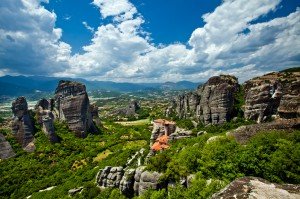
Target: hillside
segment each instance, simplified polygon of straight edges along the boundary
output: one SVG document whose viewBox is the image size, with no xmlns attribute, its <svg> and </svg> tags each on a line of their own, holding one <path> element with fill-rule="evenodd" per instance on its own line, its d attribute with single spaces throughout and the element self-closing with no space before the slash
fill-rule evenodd
<svg viewBox="0 0 300 199">
<path fill-rule="evenodd" d="M 142 199 L 185 198 L 249 198 L 253 196 L 260 198 L 264 196 L 278 199 L 283 198 L 296 198 L 300 196 L 300 150 L 299 89 L 300 77 L 298 72 L 280 72 L 267 74 L 250 80 L 241 85 L 234 76 L 224 75 L 213 77 L 193 91 L 180 94 L 172 100 L 161 96 L 139 98 L 139 102 L 129 99 L 99 99 L 95 105 L 90 102 L 86 86 L 80 82 L 65 80 L 57 81 L 54 95 L 49 99 L 41 99 L 33 109 L 29 108 L 25 97 L 19 97 L 12 102 L 12 119 L 1 119 L 0 162 L 0 198 L 138 198 Z M 123 108 L 125 101 L 136 104 L 140 107 L 127 117 L 115 115 L 108 117 L 100 117 L 105 106 L 115 106 L 114 109 Z"/>
</svg>

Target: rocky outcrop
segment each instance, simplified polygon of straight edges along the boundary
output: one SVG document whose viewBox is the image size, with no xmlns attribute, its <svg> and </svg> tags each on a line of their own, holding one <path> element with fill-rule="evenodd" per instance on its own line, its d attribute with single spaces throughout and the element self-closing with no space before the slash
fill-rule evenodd
<svg viewBox="0 0 300 199">
<path fill-rule="evenodd" d="M 106 187 L 115 188 L 119 188 L 120 182 L 124 174 L 124 170 L 123 167 L 114 167 L 106 166 L 101 172 L 99 176 L 97 178 L 97 182 L 100 187 Z"/>
<path fill-rule="evenodd" d="M 35 107 L 36 116 L 37 120 L 37 123 L 42 126 L 42 129 L 45 134 L 48 138 L 50 142 L 54 143 L 60 141 L 55 133 L 54 124 L 54 115 L 51 111 L 51 104 L 48 100 L 44 99 L 41 99 L 37 104 Z"/>
<path fill-rule="evenodd" d="M 244 115 L 246 119 L 251 119 L 256 121 L 260 123 L 269 119 L 272 115 L 287 119 L 292 118 L 296 118 L 300 116 L 300 72 L 290 72 L 292 73 L 284 72 L 279 73 L 275 72 L 274 73 L 270 73 L 263 76 L 254 78 L 244 83 L 245 95 L 245 107 Z"/>
<path fill-rule="evenodd" d="M 157 172 L 153 172 L 145 171 L 141 173 L 141 175 L 137 178 L 135 178 L 134 191 L 138 193 L 138 195 L 142 195 L 144 192 L 150 189 L 155 190 L 157 190 L 163 187 L 161 185 L 159 182 L 159 178 L 163 175 Z"/>
<path fill-rule="evenodd" d="M 255 177 L 244 177 L 231 182 L 229 185 L 219 192 L 214 194 L 211 198 L 214 199 L 232 198 L 241 199 L 265 199 L 269 198 L 276 199 L 296 199 L 300 198 L 300 185 L 282 184 L 271 183 L 263 179 Z"/>
<path fill-rule="evenodd" d="M 124 174 L 120 182 L 120 184 L 119 188 L 122 193 L 128 197 L 132 197 L 134 194 L 134 189 L 133 189 L 135 180 L 134 182 L 135 169 L 128 169 L 126 170 L 125 170 Z"/>
<path fill-rule="evenodd" d="M 140 195 L 149 189 L 154 189 L 154 190 L 158 189 L 162 187 L 160 183 L 159 184 L 159 179 L 162 174 L 155 172 L 144 171 L 144 167 L 139 167 L 136 169 L 123 169 L 123 167 L 111 167 L 107 166 L 102 170 L 99 171 L 96 177 L 96 182 L 100 187 L 105 188 L 119 188 L 122 193 L 127 196 L 131 198 L 134 194 L 136 195 Z"/>
<path fill-rule="evenodd" d="M 131 100 L 127 107 L 118 109 L 112 112 L 113 115 L 119 115 L 128 117 L 130 116 L 134 116 L 140 108 L 140 104 L 135 100 Z"/>
<path fill-rule="evenodd" d="M 25 97 L 19 97 L 14 101 L 12 103 L 13 120 L 12 123 L 12 132 L 15 137 L 24 150 L 31 152 L 35 150 L 35 147 L 33 142 L 34 140 L 33 132 L 34 130 L 33 126 L 33 122 L 29 114 L 27 102 Z"/>
<path fill-rule="evenodd" d="M 90 106 L 90 110 L 92 117 L 93 121 L 96 125 L 97 126 L 99 127 L 102 126 L 99 116 L 99 110 L 97 105 L 95 104 L 91 104 Z"/>
<path fill-rule="evenodd" d="M 85 137 L 87 132 L 97 132 L 97 129 L 93 122 L 93 118 L 92 115 L 88 96 L 85 85 L 77 82 L 67 81 L 61 80 L 58 85 L 55 92 L 55 108 L 57 116 L 60 120 L 66 121 L 70 129 L 74 132 L 76 136 L 81 137 Z"/>
<path fill-rule="evenodd" d="M 180 95 L 172 101 L 170 106 L 166 112 L 168 116 L 174 114 L 180 118 L 193 118 L 206 125 L 209 124 L 221 124 L 232 119 L 235 115 L 234 104 L 235 102 L 234 97 L 235 93 L 239 90 L 239 86 L 237 78 L 233 76 L 225 75 L 221 75 L 210 78 L 204 85 L 199 87 L 196 91 Z"/>
<path fill-rule="evenodd" d="M 0 160 L 3 159 L 7 159 L 15 156 L 16 155 L 11 146 L 9 142 L 7 141 L 6 140 L 3 134 L 0 133 Z"/>
<path fill-rule="evenodd" d="M 237 128 L 237 129 L 227 132 L 227 136 L 233 136 L 237 142 L 242 143 L 240 144 L 245 144 L 254 136 L 260 132 L 271 132 L 275 130 L 278 131 L 283 131 L 286 133 L 292 132 L 296 130 L 296 129 L 300 129 L 300 118 L 295 118 L 297 119 L 279 119 L 275 121 L 267 123 L 255 124 L 242 126 Z"/>
<path fill-rule="evenodd" d="M 170 134 L 169 139 L 170 140 L 176 140 L 185 138 L 189 138 L 195 135 L 195 134 L 192 133 L 192 131 L 183 129 L 178 127 L 177 127 L 174 133 Z"/>
</svg>

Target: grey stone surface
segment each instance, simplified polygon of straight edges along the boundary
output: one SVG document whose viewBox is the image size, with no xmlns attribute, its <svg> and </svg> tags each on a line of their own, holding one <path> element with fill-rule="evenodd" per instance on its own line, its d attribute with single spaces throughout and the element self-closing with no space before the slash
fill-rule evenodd
<svg viewBox="0 0 300 199">
<path fill-rule="evenodd" d="M 233 181 L 229 185 L 219 192 L 214 194 L 211 199 L 223 199 L 227 198 L 246 199 L 300 199 L 300 185 L 282 184 L 280 185 L 275 183 L 271 183 L 263 179 L 254 177 L 244 177 Z"/>
<path fill-rule="evenodd" d="M 55 132 L 54 125 L 54 115 L 51 111 L 50 109 L 51 109 L 50 103 L 49 101 L 45 99 L 41 99 L 37 104 L 35 107 L 36 116 L 37 120 L 37 123 L 42 126 L 42 129 L 45 134 L 48 138 L 50 142 L 54 143 L 59 141 L 59 140 Z"/>
<path fill-rule="evenodd" d="M 245 107 L 244 115 L 246 119 L 251 119 L 257 121 L 257 123 L 260 123 L 270 119 L 273 115 L 277 115 L 282 118 L 288 119 L 293 118 L 299 118 L 300 114 L 300 72 L 286 73 L 278 73 L 274 72 L 258 77 L 252 79 L 244 83 L 245 93 Z"/>
<path fill-rule="evenodd" d="M 0 159 L 7 159 L 15 156 L 16 155 L 11 146 L 9 142 L 5 139 L 4 135 L 0 133 Z"/>
<path fill-rule="evenodd" d="M 93 118 L 92 115 L 88 96 L 85 85 L 77 82 L 67 81 L 61 80 L 58 85 L 55 92 L 55 106 L 57 117 L 61 120 L 66 121 L 70 129 L 74 132 L 76 136 L 81 137 L 86 137 L 86 133 L 89 132 L 94 133 L 92 132 L 97 132 L 97 129 L 93 122 Z"/>
<path fill-rule="evenodd" d="M 177 97 L 172 101 L 170 106 L 166 112 L 170 115 L 172 113 L 176 114 L 180 118 L 192 118 L 197 120 L 201 122 L 206 125 L 209 124 L 221 124 L 228 121 L 234 117 L 234 94 L 239 90 L 239 85 L 236 77 L 227 75 L 221 75 L 219 76 L 212 77 L 203 85 L 198 87 L 196 91 L 184 94 Z"/>
<path fill-rule="evenodd" d="M 24 149 L 29 152 L 33 151 L 35 148 L 33 143 L 34 139 L 33 132 L 33 122 L 29 114 L 27 102 L 25 97 L 19 97 L 14 101 L 12 103 L 12 110 L 13 114 L 12 125 L 12 130 L 13 134 L 22 147 Z"/>
</svg>

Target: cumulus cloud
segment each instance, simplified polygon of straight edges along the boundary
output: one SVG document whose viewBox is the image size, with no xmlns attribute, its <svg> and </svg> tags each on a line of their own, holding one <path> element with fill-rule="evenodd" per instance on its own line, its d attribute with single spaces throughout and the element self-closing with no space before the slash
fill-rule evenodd
<svg viewBox="0 0 300 199">
<path fill-rule="evenodd" d="M 224 73 L 229 73 L 237 76 L 243 81 L 251 77 L 276 69 L 280 69 L 299 64 L 299 40 L 299 10 L 287 16 L 262 23 L 254 23 L 255 20 L 271 12 L 275 12 L 281 0 L 258 0 L 254 1 L 242 0 L 226 0 L 211 13 L 203 15 L 205 26 L 197 29 L 192 33 L 187 45 L 179 43 L 165 46 L 157 46 L 152 44 L 148 34 L 143 35 L 142 25 L 145 21 L 132 4 L 126 0 L 118 1 L 95 0 L 94 5 L 98 6 L 103 17 L 112 17 L 114 22 L 99 27 L 95 34 L 91 45 L 83 47 L 86 53 L 72 57 L 72 67 L 67 73 L 82 73 L 82 67 L 85 75 L 97 79 L 111 79 L 119 81 L 176 81 L 184 79 L 195 81 L 201 81 L 213 75 Z"/>
<path fill-rule="evenodd" d="M 99 9 L 99 13 L 110 22 L 94 29 L 84 22 L 84 26 L 94 34 L 90 44 L 83 47 L 84 52 L 70 56 L 71 46 L 59 40 L 63 31 L 55 26 L 56 15 L 42 7 L 39 0 L 5 0 L 0 2 L 8 8 L 0 12 L 0 24 L 5 24 L 4 28 L 0 27 L 0 44 L 1 48 L 0 55 L 0 71 L 8 70 L 21 71 L 30 66 L 43 73 L 59 76 L 83 77 L 88 79 L 141 82 L 150 81 L 177 81 L 182 80 L 203 81 L 211 76 L 223 73 L 235 75 L 242 81 L 255 76 L 271 71 L 299 65 L 300 61 L 300 13 L 299 9 L 285 17 L 277 18 L 264 22 L 258 22 L 260 17 L 264 16 L 271 12 L 276 12 L 282 0 L 225 0 L 213 12 L 203 15 L 204 26 L 193 31 L 187 44 L 177 43 L 169 45 L 156 45 L 151 42 L 151 34 L 144 31 L 142 27 L 145 21 L 134 5 L 127 0 L 94 0 L 92 4 Z M 20 55 L 21 59 L 10 61 L 16 55 Z M 10 19 L 15 19 L 16 23 L 4 23 Z"/>
<path fill-rule="evenodd" d="M 69 62 L 71 46 L 59 40 L 62 34 L 62 30 L 55 27 L 56 16 L 54 12 L 50 12 L 40 5 L 41 2 L 47 3 L 47 1 L 37 0 L 0 0 L 0 7 L 0 70 L 10 74 L 41 75 L 51 75 L 56 72 L 65 70 L 68 66 Z"/>
</svg>

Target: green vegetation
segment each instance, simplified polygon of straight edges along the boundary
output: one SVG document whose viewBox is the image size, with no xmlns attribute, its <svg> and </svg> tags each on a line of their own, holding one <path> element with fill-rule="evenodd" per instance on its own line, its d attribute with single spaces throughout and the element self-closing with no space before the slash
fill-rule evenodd
<svg viewBox="0 0 300 199">
<path fill-rule="evenodd" d="M 239 118 L 243 118 L 244 113 L 242 109 L 242 107 L 245 103 L 245 91 L 243 86 L 241 85 L 240 84 L 238 92 L 235 93 L 234 98 L 234 107 L 235 115 Z"/>
<path fill-rule="evenodd" d="M 185 189 L 179 186 L 175 187 L 176 192 L 183 198 L 204 198 L 202 189 L 210 189 L 208 185 L 198 187 L 193 184 L 201 183 L 204 180 L 212 179 L 216 182 L 222 182 L 217 186 L 220 188 L 231 181 L 239 177 L 246 176 L 252 176 L 261 177 L 272 182 L 283 183 L 291 183 L 300 184 L 300 178 L 299 170 L 300 160 L 300 131 L 296 131 L 292 133 L 278 132 L 275 131 L 271 132 L 261 132 L 250 140 L 246 146 L 238 144 L 233 138 L 225 137 L 220 138 L 212 142 L 206 142 L 210 136 L 209 134 L 194 138 L 173 142 L 169 150 L 164 151 L 150 159 L 147 168 L 153 170 L 157 170 L 164 173 L 162 181 L 167 180 L 165 179 L 178 181 L 180 177 L 187 176 L 194 173 L 198 173 L 198 180 L 192 183 L 196 191 L 191 191 L 191 188 Z M 210 195 L 216 190 L 213 190 Z"/>
<path fill-rule="evenodd" d="M 39 130 L 36 134 L 36 151 L 33 153 L 27 153 L 23 151 L 12 136 L 9 130 L 0 130 L 11 144 L 17 154 L 15 158 L 8 159 L 0 162 L 0 171 L 1 175 L 0 182 L 0 198 L 24 198 L 32 194 L 32 198 L 68 198 L 68 190 L 82 186 L 87 188 L 82 194 L 77 194 L 74 198 L 96 198 L 93 196 L 98 196 L 98 198 L 116 198 L 119 193 L 115 191 L 110 192 L 106 191 L 100 193 L 98 188 L 94 184 L 95 177 L 100 168 L 103 168 L 108 165 L 113 166 L 124 166 L 129 158 L 142 147 L 147 148 L 149 144 L 150 133 L 146 125 L 142 125 L 138 126 L 128 127 L 113 123 L 107 123 L 108 129 L 100 135 L 88 135 L 86 139 L 76 138 L 73 133 L 69 131 L 65 124 L 59 123 L 55 123 L 55 129 L 58 135 L 61 139 L 61 143 L 51 144 L 43 132 Z M 53 186 L 57 186 L 50 191 L 37 192 L 41 190 Z M 130 147 L 128 147 L 127 143 L 130 143 Z M 106 151 L 108 153 L 103 155 Z"/>
</svg>

